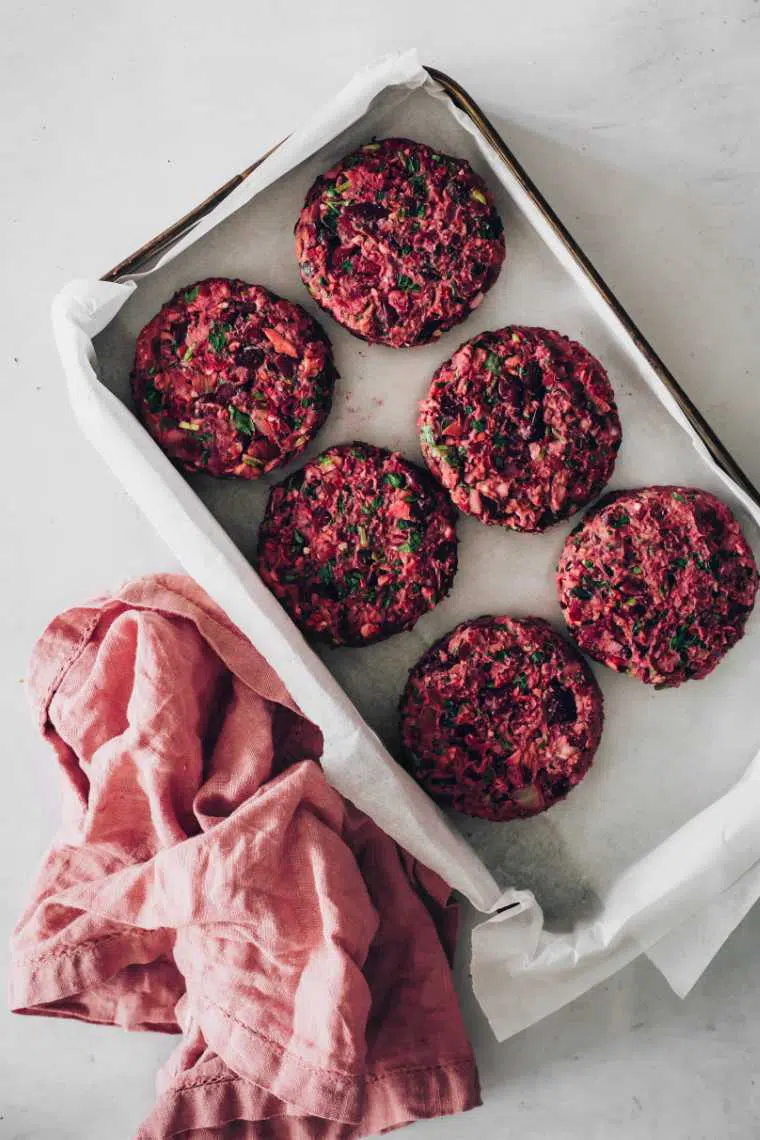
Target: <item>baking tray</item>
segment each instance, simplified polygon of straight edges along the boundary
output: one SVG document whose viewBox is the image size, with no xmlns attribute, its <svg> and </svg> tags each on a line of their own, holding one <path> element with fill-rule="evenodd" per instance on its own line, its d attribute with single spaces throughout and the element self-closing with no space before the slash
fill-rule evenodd
<svg viewBox="0 0 760 1140">
<path fill-rule="evenodd" d="M 448 823 L 391 759 L 369 725 L 393 754 L 397 745 L 396 703 L 408 669 L 429 644 L 459 621 L 482 612 L 538 613 L 564 629 L 553 586 L 553 568 L 571 521 L 540 535 L 519 535 L 460 519 L 460 568 L 452 594 L 410 632 L 365 649 L 319 649 L 316 657 L 248 566 L 269 487 L 301 462 L 247 485 L 179 475 L 128 411 L 131 352 L 138 329 L 176 288 L 211 272 L 259 281 L 317 314 L 332 339 L 341 376 L 332 415 L 306 455 L 350 437 L 397 448 L 419 462 L 414 411 L 433 371 L 464 339 L 505 323 L 545 324 L 582 340 L 608 367 L 621 412 L 625 440 L 610 488 L 680 481 L 706 487 L 730 501 L 757 553 L 760 495 L 599 275 L 485 115 L 456 81 L 429 67 L 434 92 L 409 68 L 410 86 L 379 86 L 357 122 L 344 113 L 339 130 L 315 128 L 299 162 L 289 167 L 287 139 L 105 275 L 99 290 L 86 282 L 61 299 L 57 331 L 77 412 L 84 429 L 186 566 L 269 657 L 301 705 L 326 731 L 325 767 L 332 781 L 398 840 L 448 878 L 482 911 L 506 901 L 543 919 L 526 894 L 500 893 L 498 882 L 534 891 L 551 928 L 558 933 L 606 917 L 606 898 L 633 868 L 657 855 L 680 897 L 691 873 L 665 841 L 734 788 L 760 742 L 754 699 L 760 679 L 760 622 L 752 618 L 747 636 L 707 680 L 662 693 L 598 667 L 608 713 L 605 736 L 592 771 L 567 800 L 541 816 L 500 826 L 453 815 Z M 508 261 L 499 283 L 469 320 L 430 346 L 402 352 L 362 344 L 316 311 L 298 277 L 292 245 L 292 224 L 314 175 L 371 134 L 403 133 L 468 158 L 490 183 L 506 227 Z M 758 858 L 742 848 L 741 856 L 724 866 L 655 925 L 658 937 L 741 876 Z M 716 763 L 711 741 L 731 741 Z M 653 927 L 634 940 L 643 949 L 655 936 Z M 573 956 L 574 941 L 560 937 L 556 945 Z"/>
<path fill-rule="evenodd" d="M 500 134 L 470 94 L 455 80 L 437 68 L 425 66 L 425 70 L 438 84 L 455 106 L 462 110 L 510 171 L 584 276 L 590 287 L 616 317 L 672 396 L 718 466 L 743 489 L 760 508 L 760 493 L 654 349 L 546 199 Z M 278 143 L 226 182 L 190 211 L 126 257 L 102 276 L 102 281 L 114 281 L 138 272 L 208 215 L 221 203 L 283 143 Z"/>
</svg>

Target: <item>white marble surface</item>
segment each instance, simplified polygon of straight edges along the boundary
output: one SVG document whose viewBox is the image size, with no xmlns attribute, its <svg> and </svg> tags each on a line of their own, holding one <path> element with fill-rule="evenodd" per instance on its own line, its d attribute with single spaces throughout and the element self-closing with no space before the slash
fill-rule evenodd
<svg viewBox="0 0 760 1140">
<path fill-rule="evenodd" d="M 387 50 L 417 44 L 424 60 L 456 76 L 484 106 L 590 255 L 755 481 L 760 481 L 757 329 L 760 322 L 760 5 L 759 1 L 625 0 L 475 0 L 469 6 L 445 0 L 388 0 L 372 5 L 342 0 L 200 4 L 4 0 L 0 7 L 0 183 L 3 440 L 1 579 L 4 590 L 0 709 L 5 736 L 0 863 L 2 950 L 55 821 L 58 800 L 49 758 L 35 736 L 19 683 L 33 639 L 52 613 L 135 574 L 172 565 L 167 551 L 79 434 L 69 410 L 49 331 L 49 300 L 60 284 L 75 274 L 98 274 L 188 208 L 277 139 L 360 65 Z M 481 1065 L 486 1106 L 467 1117 L 415 1126 L 418 1137 L 560 1140 L 754 1140 L 760 1133 L 760 990 L 757 980 L 760 916 L 756 911 L 738 929 L 685 1004 L 674 997 L 652 967 L 642 960 L 565 1010 L 502 1046 L 494 1045 L 462 982 L 465 1006 Z M 2 1015 L 0 1025 L 0 1137 L 4 1140 L 128 1140 L 152 1100 L 154 1071 L 173 1041 L 62 1022 Z"/>
</svg>

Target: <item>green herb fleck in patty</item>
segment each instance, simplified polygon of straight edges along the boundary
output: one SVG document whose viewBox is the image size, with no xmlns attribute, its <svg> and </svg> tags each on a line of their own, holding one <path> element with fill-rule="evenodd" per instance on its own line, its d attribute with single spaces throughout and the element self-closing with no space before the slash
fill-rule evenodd
<svg viewBox="0 0 760 1140">
<path fill-rule="evenodd" d="M 229 330 L 227 326 L 221 324 L 215 323 L 212 327 L 208 337 L 209 346 L 214 353 L 220 354 L 225 347 Z"/>
<path fill-rule="evenodd" d="M 148 407 L 149 411 L 155 414 L 159 413 L 163 407 L 164 394 L 149 380 L 145 387 L 145 400 Z"/>
<path fill-rule="evenodd" d="M 233 405 L 229 405 L 229 410 L 230 418 L 236 430 L 250 436 L 254 435 L 254 426 L 250 416 Z"/>
<path fill-rule="evenodd" d="M 393 472 L 387 472 L 384 476 L 384 482 L 395 488 L 401 488 L 405 486 L 406 481 L 403 475 Z"/>
</svg>

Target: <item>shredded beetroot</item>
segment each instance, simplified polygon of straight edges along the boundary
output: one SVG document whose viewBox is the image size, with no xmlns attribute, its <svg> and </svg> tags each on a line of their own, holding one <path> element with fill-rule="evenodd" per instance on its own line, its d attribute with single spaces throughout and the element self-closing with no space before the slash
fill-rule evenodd
<svg viewBox="0 0 760 1140">
<path fill-rule="evenodd" d="M 261 577 L 304 632 L 337 645 L 365 645 L 410 628 L 449 591 L 457 566 L 455 514 L 445 495 L 423 470 L 397 454 L 362 442 L 330 448 L 272 490 L 259 534 L 258 567 Z"/>
<path fill-rule="evenodd" d="M 400 708 L 402 741 L 410 771 L 435 800 L 466 814 L 500 821 L 537 814 L 565 796 L 589 769 L 601 737 L 604 698 L 582 657 L 542 619 L 534 618 L 484 617 L 463 623 L 432 647 L 411 670 Z"/>
<path fill-rule="evenodd" d="M 295 229 L 297 256 L 303 280 L 315 301 L 351 332 L 371 342 L 398 348 L 430 342 L 467 317 L 497 279 L 505 254 L 502 224 L 485 184 L 466 161 L 436 152 L 429 147 L 406 139 L 392 138 L 366 144 L 319 177 L 311 188 Z"/>
<path fill-rule="evenodd" d="M 706 677 L 742 635 L 757 592 L 758 578 L 754 557 L 735 518 L 725 504 L 706 491 L 685 487 L 659 486 L 607 495 L 568 536 L 558 565 L 557 586 L 565 618 L 582 651 L 616 671 L 630 674 L 658 688 L 677 686 L 687 679 Z"/>
<path fill-rule="evenodd" d="M 524 531 L 541 531 L 591 502 L 611 476 L 621 439 L 621 429 L 612 388 L 602 365 L 582 346 L 551 330 L 513 326 L 481 334 L 461 346 L 451 359 L 439 368 L 419 412 L 420 441 L 425 461 L 460 510 L 486 522 Z"/>
<path fill-rule="evenodd" d="M 255 479 L 290 460 L 304 449 L 323 424 L 330 409 L 336 376 L 330 343 L 319 325 L 298 305 L 278 297 L 262 287 L 231 279 L 211 278 L 180 290 L 138 335 L 132 379 L 133 396 L 141 419 L 164 451 L 187 471 Z"/>
</svg>

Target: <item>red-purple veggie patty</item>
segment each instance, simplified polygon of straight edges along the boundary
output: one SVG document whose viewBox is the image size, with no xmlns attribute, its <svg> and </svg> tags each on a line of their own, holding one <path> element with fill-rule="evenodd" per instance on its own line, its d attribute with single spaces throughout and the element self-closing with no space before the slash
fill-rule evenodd
<svg viewBox="0 0 760 1140">
<path fill-rule="evenodd" d="M 706 491 L 687 487 L 656 486 L 611 494 L 593 508 L 567 538 L 557 569 L 558 596 L 567 622 L 581 650 L 618 672 L 628 673 L 658 688 L 677 686 L 687 679 L 704 678 L 743 635 L 745 623 L 754 603 L 758 582 L 754 556 L 728 506 Z"/>
<path fill-rule="evenodd" d="M 442 154 L 425 145 L 401 138 L 390 138 L 365 144 L 318 178 L 309 191 L 295 229 L 296 252 L 302 278 L 315 301 L 349 331 L 370 342 L 401 348 L 430 342 L 467 317 L 497 279 L 505 254 L 502 223 L 485 184 L 465 160 Z"/>
<path fill-rule="evenodd" d="M 467 342 L 435 373 L 427 396 L 421 404 L 418 423 L 422 451 L 429 469 L 448 491 L 457 508 L 486 522 L 524 531 L 540 531 L 587 505 L 601 490 L 612 473 L 622 434 L 613 392 L 604 368 L 584 347 L 552 330 L 512 326 L 480 334 Z"/>
<path fill-rule="evenodd" d="M 500 821 L 537 814 L 562 798 L 586 775 L 600 740 L 603 720 L 603 698 L 595 679 L 579 654 L 543 620 L 537 618 L 483 617 L 462 623 L 432 647 L 412 669 L 400 704 L 402 744 L 409 770 L 434 799 L 465 814 Z"/>
<path fill-rule="evenodd" d="M 258 566 L 259 574 L 303 632 L 336 645 L 365 645 L 410 628 L 450 590 L 457 566 L 455 513 L 447 499 L 426 472 L 398 454 L 359 442 L 330 448 L 272 489 L 259 533 Z"/>
<path fill-rule="evenodd" d="M 255 479 L 299 455 L 320 428 L 329 413 L 336 376 L 330 343 L 319 325 L 299 305 L 278 297 L 260 286 L 234 279 L 210 278 L 179 290 L 139 334 L 131 379 L 133 395 L 140 418 L 164 451 L 187 471 Z"/>
</svg>

